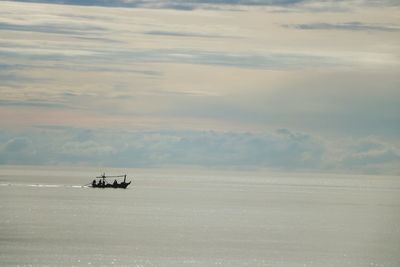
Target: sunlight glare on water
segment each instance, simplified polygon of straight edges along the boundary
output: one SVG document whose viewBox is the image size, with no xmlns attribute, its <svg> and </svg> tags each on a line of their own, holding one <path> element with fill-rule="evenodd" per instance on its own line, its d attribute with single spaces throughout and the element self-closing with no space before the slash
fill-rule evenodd
<svg viewBox="0 0 400 267">
<path fill-rule="evenodd" d="M 128 189 L 101 189 L 82 187 L 103 171 L 93 168 L 63 168 L 15 167 L 10 166 L 0 169 L 0 266 L 279 266 L 400 266 L 400 226 L 400 183 L 397 177 L 291 174 L 199 172 L 190 171 L 132 170 L 110 170 L 110 174 L 128 173 L 133 182 Z"/>
</svg>

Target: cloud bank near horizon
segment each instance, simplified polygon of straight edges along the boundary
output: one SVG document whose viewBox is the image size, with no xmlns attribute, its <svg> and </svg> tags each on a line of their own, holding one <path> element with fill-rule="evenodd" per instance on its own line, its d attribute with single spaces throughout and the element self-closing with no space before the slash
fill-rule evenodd
<svg viewBox="0 0 400 267">
<path fill-rule="evenodd" d="M 346 140 L 339 143 L 332 143 L 319 137 L 308 134 L 291 131 L 287 129 L 280 129 L 271 132 L 257 133 L 201 131 L 128 132 L 124 131 L 96 130 L 64 127 L 42 126 L 37 126 L 35 131 L 27 132 L 21 132 L 17 135 L 5 132 L 0 132 L 0 164 L 37 164 L 41 165 L 64 164 L 113 167 L 155 167 L 176 166 L 205 167 L 219 169 L 254 170 L 266 169 L 280 171 L 336 172 L 349 173 L 382 174 L 380 173 L 399 175 L 398 168 L 400 161 L 400 147 L 372 137 L 365 138 L 358 140 Z"/>
</svg>

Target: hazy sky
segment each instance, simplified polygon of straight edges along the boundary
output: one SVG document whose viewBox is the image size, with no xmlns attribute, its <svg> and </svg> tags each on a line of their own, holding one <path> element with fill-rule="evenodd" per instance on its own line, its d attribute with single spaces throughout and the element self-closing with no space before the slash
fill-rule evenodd
<svg viewBox="0 0 400 267">
<path fill-rule="evenodd" d="M 264 168 L 276 170 L 400 174 L 400 1 L 396 0 L 249 0 L 219 1 L 143 0 L 73 0 L 45 1 L 0 1 L 0 164 L 77 164 L 126 167 L 193 166 L 223 168 Z"/>
</svg>

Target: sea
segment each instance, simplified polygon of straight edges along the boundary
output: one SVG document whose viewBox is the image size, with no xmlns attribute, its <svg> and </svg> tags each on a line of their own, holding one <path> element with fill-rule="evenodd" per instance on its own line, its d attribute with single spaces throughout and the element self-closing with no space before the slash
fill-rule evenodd
<svg viewBox="0 0 400 267">
<path fill-rule="evenodd" d="M 93 167 L 64 167 L 0 166 L 0 266 L 274 266 L 278 267 L 305 266 L 355 266 L 400 267 L 400 177 L 393 176 L 289 173 L 254 171 L 223 171 L 186 169 L 117 169 Z M 102 189 L 85 186 L 104 171 L 107 175 L 127 174 L 132 183 L 127 189 Z"/>
</svg>

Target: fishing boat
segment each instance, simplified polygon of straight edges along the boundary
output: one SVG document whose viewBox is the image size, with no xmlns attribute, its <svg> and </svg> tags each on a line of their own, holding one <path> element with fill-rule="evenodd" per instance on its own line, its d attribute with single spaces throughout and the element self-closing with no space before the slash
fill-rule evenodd
<svg viewBox="0 0 400 267">
<path fill-rule="evenodd" d="M 106 176 L 104 172 L 101 176 L 97 176 L 96 178 L 100 178 L 101 179 L 97 182 L 95 178 L 91 184 L 92 189 L 93 188 L 119 188 L 126 189 L 131 183 L 131 181 L 127 182 L 126 181 L 127 175 L 112 175 Z M 116 178 L 120 178 L 122 177 L 125 179 L 121 182 L 119 184 Z M 106 179 L 108 178 L 115 178 L 114 182 L 112 183 L 111 183 Z"/>
</svg>

